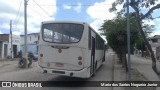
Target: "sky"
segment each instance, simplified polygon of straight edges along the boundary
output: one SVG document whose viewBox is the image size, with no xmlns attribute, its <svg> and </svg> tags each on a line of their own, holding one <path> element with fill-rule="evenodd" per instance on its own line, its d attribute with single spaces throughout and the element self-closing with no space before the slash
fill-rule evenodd
<svg viewBox="0 0 160 90">
<path fill-rule="evenodd" d="M 116 0 L 30 0 L 28 1 L 27 10 L 27 27 L 28 33 L 36 33 L 40 31 L 40 25 L 42 21 L 53 20 L 73 20 L 85 22 L 89 24 L 99 33 L 98 28 L 99 30 L 104 20 L 108 20 L 112 19 L 116 16 L 114 12 L 109 12 L 108 10 L 112 5 L 112 3 Z M 8 34 L 10 31 L 10 22 L 12 19 L 12 32 L 17 35 L 24 34 L 24 0 L 0 0 L 0 34 Z M 160 35 L 160 19 L 157 19 L 153 21 L 143 21 L 146 23 L 153 25 L 155 25 L 155 31 L 151 34 L 154 35 Z M 155 17 L 160 14 L 159 13 L 160 9 L 153 12 Z M 121 6 L 117 6 L 118 10 L 119 10 L 123 7 Z M 144 8 L 144 12 L 148 10 Z M 160 3 L 160 0 L 157 2 Z"/>
</svg>

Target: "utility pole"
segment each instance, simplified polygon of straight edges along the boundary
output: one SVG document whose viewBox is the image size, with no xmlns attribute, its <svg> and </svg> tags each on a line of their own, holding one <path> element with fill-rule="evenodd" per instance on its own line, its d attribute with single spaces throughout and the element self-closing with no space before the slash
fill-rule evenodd
<svg viewBox="0 0 160 90">
<path fill-rule="evenodd" d="M 24 41 L 24 53 L 25 59 L 27 63 L 26 63 L 25 67 L 28 68 L 28 59 L 27 46 L 27 2 L 29 1 L 25 0 L 24 1 L 24 27 L 25 33 L 24 31 L 25 36 Z"/>
<path fill-rule="evenodd" d="M 10 20 L 10 33 L 11 45 L 11 60 L 13 57 L 13 53 L 12 55 L 13 50 L 12 37 L 12 20 Z"/>
<path fill-rule="evenodd" d="M 128 54 L 128 81 L 131 81 L 131 66 L 130 53 L 130 25 L 129 12 L 129 0 L 127 0 L 127 40 Z"/>
</svg>

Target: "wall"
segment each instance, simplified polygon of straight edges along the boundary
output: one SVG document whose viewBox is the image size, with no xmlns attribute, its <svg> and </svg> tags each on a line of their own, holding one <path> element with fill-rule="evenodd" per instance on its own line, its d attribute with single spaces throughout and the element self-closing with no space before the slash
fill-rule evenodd
<svg viewBox="0 0 160 90">
<path fill-rule="evenodd" d="M 0 34 L 0 41 L 9 41 L 9 37 L 7 36 L 10 34 Z"/>
<path fill-rule="evenodd" d="M 32 44 L 36 42 L 34 41 L 38 41 L 39 33 L 34 33 L 32 34 L 28 34 L 27 37 L 27 44 Z M 21 45 L 25 44 L 24 43 L 24 37 L 26 36 L 22 35 L 21 36 Z"/>
<path fill-rule="evenodd" d="M 21 39 L 19 35 L 12 35 L 12 45 L 13 45 L 12 48 L 12 57 L 16 56 L 14 55 L 14 51 L 16 53 L 17 56 L 18 55 L 18 51 L 19 53 L 21 47 L 20 42 L 21 44 Z M 11 56 L 11 35 L 9 35 L 9 40 L 8 51 L 8 55 Z M 14 50 L 14 47 L 13 46 L 17 46 L 17 48 L 16 52 Z"/>
<path fill-rule="evenodd" d="M 157 39 L 157 42 L 154 42 L 151 40 L 149 42 L 155 55 L 156 59 L 159 59 L 156 57 L 160 57 L 160 37 L 158 36 L 155 37 L 155 36 L 152 38 L 151 39 Z"/>
<path fill-rule="evenodd" d="M 38 53 L 37 45 L 38 46 L 37 44 L 39 36 L 39 33 L 31 33 L 33 34 L 28 34 L 27 37 L 27 51 L 30 52 L 34 53 L 34 54 Z M 21 49 L 23 53 L 24 51 L 24 35 L 22 35 L 21 38 Z"/>
</svg>

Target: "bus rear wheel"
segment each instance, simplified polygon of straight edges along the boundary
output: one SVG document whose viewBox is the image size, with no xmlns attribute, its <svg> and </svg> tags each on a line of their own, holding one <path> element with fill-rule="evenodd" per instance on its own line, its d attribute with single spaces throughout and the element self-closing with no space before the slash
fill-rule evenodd
<svg viewBox="0 0 160 90">
<path fill-rule="evenodd" d="M 94 67 L 92 77 L 94 77 L 96 73 L 97 65 L 97 60 L 94 66 L 96 67 Z"/>
</svg>

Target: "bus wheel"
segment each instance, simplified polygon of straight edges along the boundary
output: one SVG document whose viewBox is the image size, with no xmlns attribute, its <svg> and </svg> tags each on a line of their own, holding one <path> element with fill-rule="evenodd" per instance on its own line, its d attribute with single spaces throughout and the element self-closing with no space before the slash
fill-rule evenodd
<svg viewBox="0 0 160 90">
<path fill-rule="evenodd" d="M 95 65 L 92 76 L 93 78 L 95 76 L 97 67 L 97 60 L 95 64 Z"/>
<path fill-rule="evenodd" d="M 96 62 L 94 70 L 94 73 L 96 73 L 97 67 L 97 60 Z"/>
</svg>

